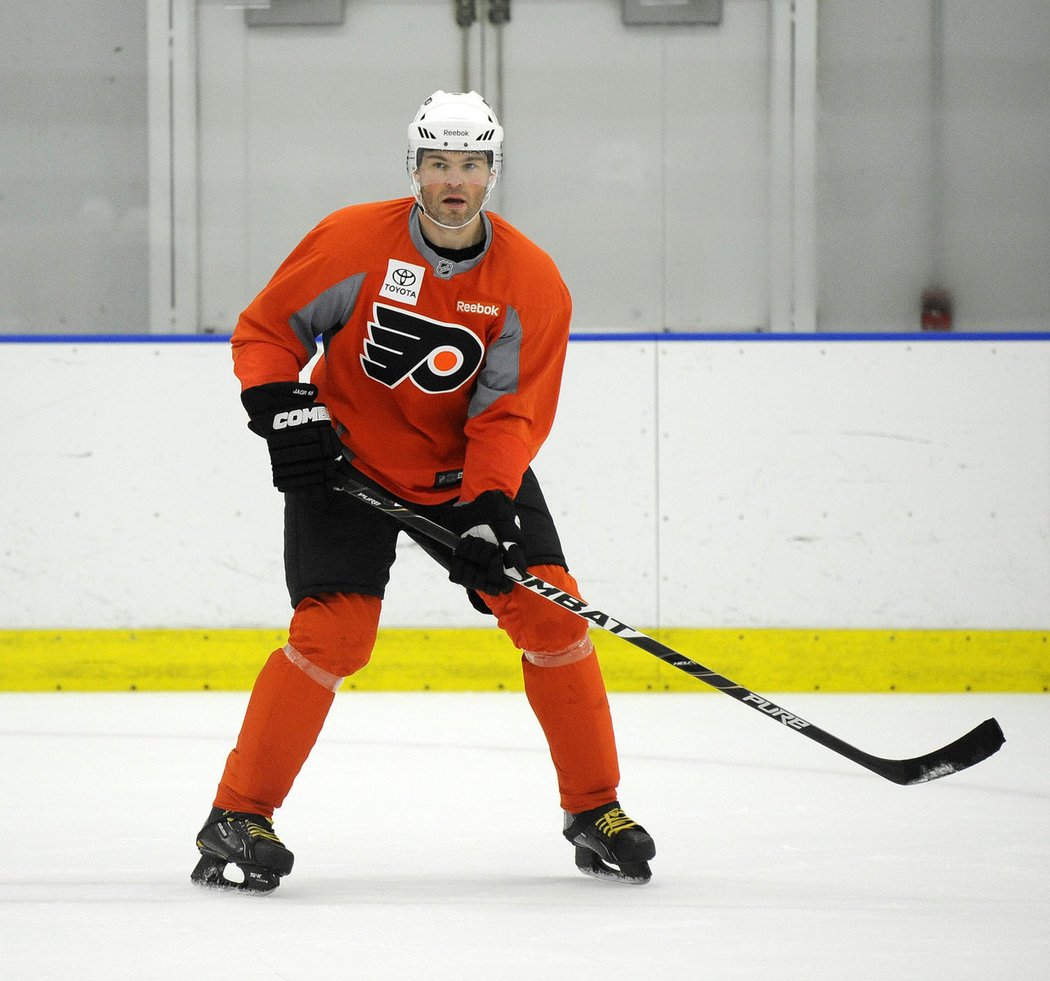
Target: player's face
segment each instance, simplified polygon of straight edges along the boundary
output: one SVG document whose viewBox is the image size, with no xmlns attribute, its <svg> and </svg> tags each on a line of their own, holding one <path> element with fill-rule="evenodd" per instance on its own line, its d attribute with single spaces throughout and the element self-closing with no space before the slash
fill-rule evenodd
<svg viewBox="0 0 1050 981">
<path fill-rule="evenodd" d="M 456 227 L 468 224 L 480 211 L 491 177 L 491 171 L 485 154 L 472 152 L 430 151 L 425 152 L 415 174 L 421 189 L 422 202 L 426 213 L 445 225 Z"/>
</svg>

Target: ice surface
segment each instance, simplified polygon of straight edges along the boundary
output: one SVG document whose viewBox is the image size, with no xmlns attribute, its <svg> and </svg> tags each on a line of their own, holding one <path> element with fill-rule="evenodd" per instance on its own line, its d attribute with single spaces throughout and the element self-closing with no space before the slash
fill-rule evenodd
<svg viewBox="0 0 1050 981">
<path fill-rule="evenodd" d="M 366 979 L 370 981 L 548 981 L 803 978 L 809 981 L 1046 979 L 1050 969 L 1050 697 L 1036 695 L 880 696 L 782 695 L 777 701 L 870 753 L 907 758 L 938 748 L 994 714 L 1008 737 L 1000 753 L 972 769 L 920 787 L 897 787 L 717 694 L 613 695 L 623 774 L 621 801 L 658 841 L 653 882 L 640 888 L 599 882 L 575 871 L 572 848 L 562 839 L 551 764 L 523 695 L 340 694 L 320 741 L 276 823 L 296 857 L 295 870 L 269 898 L 199 891 L 187 879 L 197 857 L 193 842 L 244 710 L 246 694 L 0 694 L 0 765 L 6 791 L 0 814 L 0 977 L 7 979 L 223 979 Z"/>
</svg>

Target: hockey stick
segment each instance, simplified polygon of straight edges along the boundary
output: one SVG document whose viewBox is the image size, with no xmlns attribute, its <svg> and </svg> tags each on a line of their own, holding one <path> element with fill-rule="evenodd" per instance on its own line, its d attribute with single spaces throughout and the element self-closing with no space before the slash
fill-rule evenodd
<svg viewBox="0 0 1050 981">
<path fill-rule="evenodd" d="M 641 632 L 539 578 L 530 575 L 518 585 L 611 633 L 753 709 L 888 780 L 901 785 L 924 783 L 971 767 L 995 753 L 1006 740 L 995 718 L 985 721 L 949 745 L 920 757 L 902 760 L 881 758 L 862 751 L 763 697 L 690 659 Z M 335 488 L 387 514 L 403 525 L 419 532 L 445 547 L 454 550 L 460 538 L 455 533 L 419 514 L 380 491 L 344 474 L 337 478 Z"/>
</svg>

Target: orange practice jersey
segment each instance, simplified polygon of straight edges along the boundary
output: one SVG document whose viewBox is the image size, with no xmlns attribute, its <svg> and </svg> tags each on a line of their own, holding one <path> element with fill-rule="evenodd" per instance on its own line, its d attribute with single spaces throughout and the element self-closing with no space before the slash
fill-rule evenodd
<svg viewBox="0 0 1050 981">
<path fill-rule="evenodd" d="M 232 336 L 235 371 L 243 388 L 276 381 L 294 381 L 316 352 L 316 338 L 322 338 L 323 352 L 310 375 L 356 467 L 398 495 L 416 503 L 435 503 L 461 497 L 466 501 L 491 488 L 515 496 L 523 474 L 550 431 L 556 411 L 571 316 L 570 296 L 551 258 L 498 215 L 484 214 L 485 250 L 476 258 L 458 262 L 441 258 L 423 240 L 412 198 L 345 207 L 326 218 L 303 239 L 241 316 Z"/>
</svg>

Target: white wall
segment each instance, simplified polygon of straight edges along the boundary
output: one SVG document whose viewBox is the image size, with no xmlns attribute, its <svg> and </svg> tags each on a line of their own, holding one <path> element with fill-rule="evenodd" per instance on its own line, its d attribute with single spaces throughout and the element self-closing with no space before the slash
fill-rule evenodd
<svg viewBox="0 0 1050 981">
<path fill-rule="evenodd" d="M 830 0 L 819 5 L 818 233 L 819 327 L 824 330 L 917 329 L 920 291 L 934 284 L 952 289 L 958 330 L 1034 329 L 1046 324 L 1050 311 L 1050 278 L 1046 274 L 1050 235 L 1050 2 L 1038 0 Z"/>
<path fill-rule="evenodd" d="M 503 35 L 502 112 L 507 128 L 507 170 L 493 205 L 553 252 L 575 293 L 578 329 L 717 330 L 899 330 L 917 328 L 919 292 L 938 278 L 956 295 L 956 325 L 964 330 L 1045 329 L 1050 325 L 1050 194 L 1050 2 L 1034 0 L 723 0 L 724 22 L 715 26 L 625 27 L 618 0 L 515 0 Z M 217 0 L 112 0 L 106 4 L 45 0 L 4 6 L 0 48 L 0 333 L 223 332 L 311 223 L 342 204 L 405 192 L 401 156 L 407 121 L 425 93 L 461 86 L 461 36 L 450 0 L 348 0 L 343 26 L 247 28 L 242 11 Z M 471 28 L 469 85 L 498 96 L 494 30 Z M 942 15 L 944 97 L 934 111 L 932 10 Z"/>
<path fill-rule="evenodd" d="M 0 333 L 99 332 L 148 329 L 148 258 L 146 14 L 142 0 L 108 0 L 104 3 L 82 3 L 71 0 L 35 0 L 31 3 L 6 2 L 0 5 Z"/>
<path fill-rule="evenodd" d="M 769 0 L 726 0 L 721 26 L 624 27 L 618 3 L 605 0 L 515 0 L 511 23 L 504 29 L 502 120 L 507 131 L 505 172 L 491 205 L 552 253 L 573 288 L 578 329 L 755 329 L 769 323 Z M 448 0 L 356 0 L 348 5 L 345 25 L 332 28 L 246 28 L 242 12 L 215 4 L 198 7 L 199 80 L 200 296 L 202 326 L 222 332 L 230 330 L 239 311 L 312 224 L 344 204 L 410 193 L 403 157 L 406 128 L 420 102 L 436 88 L 460 88 L 460 35 Z M 495 98 L 475 55 L 470 83 Z M 491 37 L 487 64 L 495 58 Z"/>
<path fill-rule="evenodd" d="M 1041 274 L 1050 244 L 1050 10 L 1045 0 L 725 0 L 720 26 L 626 27 L 617 0 L 515 0 L 504 36 L 502 115 L 507 131 L 507 168 L 492 205 L 553 253 L 575 294 L 577 329 L 732 330 L 918 330 L 920 292 L 935 283 L 952 290 L 960 330 L 1045 329 L 1050 322 L 1050 277 Z M 211 3 L 198 6 L 200 253 L 200 324 L 222 333 L 312 222 L 345 203 L 405 193 L 400 151 L 407 122 L 424 93 L 460 86 L 460 38 L 448 0 L 353 0 L 342 28 L 245 28 L 242 12 Z M 494 39 L 489 35 L 487 72 L 481 73 L 476 26 L 470 82 L 494 99 Z M 934 33 L 940 38 L 944 95 L 934 93 Z M 817 67 L 806 62 L 813 33 Z M 807 71 L 815 75 L 811 89 L 799 83 Z"/>
<path fill-rule="evenodd" d="M 575 571 L 592 603 L 638 626 L 733 626 L 1046 629 L 1050 622 L 1050 343 L 1043 341 L 576 341 L 571 344 L 559 420 L 536 464 Z M 280 497 L 270 486 L 265 444 L 246 430 L 225 342 L 2 345 L 0 359 L 8 408 L 0 447 L 9 467 L 0 490 L 0 628 L 282 626 L 288 614 L 281 564 Z M 413 544 L 403 544 L 385 610 L 384 625 L 486 625 Z"/>
</svg>

